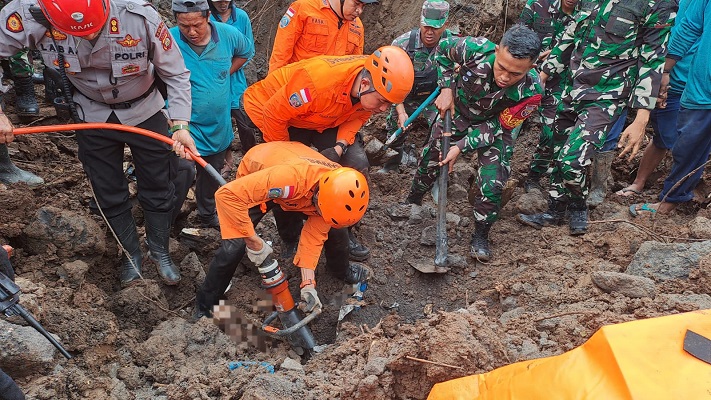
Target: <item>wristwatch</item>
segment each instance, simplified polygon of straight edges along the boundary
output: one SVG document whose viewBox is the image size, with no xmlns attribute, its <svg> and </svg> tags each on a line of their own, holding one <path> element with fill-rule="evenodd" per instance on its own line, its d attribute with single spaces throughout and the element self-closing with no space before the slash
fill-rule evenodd
<svg viewBox="0 0 711 400">
<path fill-rule="evenodd" d="M 344 155 L 346 153 L 348 146 L 345 144 L 341 142 L 336 142 L 336 144 L 334 145 L 341 147 L 342 151 L 342 155 Z"/>
</svg>

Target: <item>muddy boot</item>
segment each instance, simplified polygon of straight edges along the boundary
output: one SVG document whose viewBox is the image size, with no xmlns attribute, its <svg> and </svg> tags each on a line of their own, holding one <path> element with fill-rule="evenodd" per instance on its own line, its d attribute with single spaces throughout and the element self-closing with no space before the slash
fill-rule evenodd
<svg viewBox="0 0 711 400">
<path fill-rule="evenodd" d="M 571 202 L 568 207 L 569 218 L 569 226 L 571 235 L 582 235 L 587 232 L 588 222 L 588 208 L 585 200 L 576 200 L 578 201 Z"/>
<path fill-rule="evenodd" d="M 196 320 L 202 317 L 212 317 L 213 306 L 218 304 L 220 299 L 228 289 L 237 267 L 244 256 L 246 247 L 243 239 L 224 239 L 215 253 L 210 263 L 205 279 L 196 295 L 196 304 L 193 313 L 193 319 Z"/>
<path fill-rule="evenodd" d="M 594 208 L 602 204 L 606 196 L 609 181 L 611 177 L 611 165 L 615 155 L 614 151 L 597 152 L 592 161 L 591 176 L 590 191 L 587 200 L 587 205 Z"/>
<path fill-rule="evenodd" d="M 369 249 L 360 243 L 358 241 L 355 235 L 352 231 L 352 227 L 348 227 L 349 249 L 349 259 L 355 261 L 365 261 L 369 257 L 370 251 Z"/>
<path fill-rule="evenodd" d="M 26 77 L 13 77 L 16 97 L 16 103 L 15 103 L 17 114 L 22 117 L 34 117 L 39 116 L 39 107 L 34 90 L 34 85 L 32 76 L 28 76 Z"/>
<path fill-rule="evenodd" d="M 489 233 L 493 223 L 489 222 L 481 222 L 477 221 L 475 224 L 475 231 L 472 235 L 470 251 L 472 257 L 480 261 L 489 261 L 491 258 L 491 254 L 489 246 Z"/>
<path fill-rule="evenodd" d="M 528 175 L 523 184 L 525 192 L 528 193 L 533 190 L 537 190 L 544 194 L 543 186 L 540 183 L 541 175 L 535 172 L 530 171 Z"/>
<path fill-rule="evenodd" d="M 117 216 L 108 219 L 108 223 L 118 238 L 119 242 L 130 256 L 130 258 L 123 252 L 119 269 L 119 276 L 122 287 L 125 287 L 135 280 L 142 279 L 141 270 L 142 255 L 138 236 L 134 219 L 129 209 L 123 213 Z"/>
<path fill-rule="evenodd" d="M 422 205 L 422 202 L 425 192 L 420 192 L 413 189 L 411 189 L 407 197 L 404 202 L 406 204 L 411 204 Z"/>
<path fill-rule="evenodd" d="M 149 249 L 148 256 L 156 265 L 158 272 L 165 284 L 170 285 L 176 285 L 181 279 L 179 270 L 173 262 L 169 253 L 169 240 L 172 216 L 172 212 L 149 212 L 144 210 L 147 240 Z"/>
<path fill-rule="evenodd" d="M 360 282 L 366 281 L 370 275 L 370 271 L 366 267 L 359 263 L 349 263 L 345 276 L 343 279 L 344 282 L 348 284 L 354 284 Z"/>
<path fill-rule="evenodd" d="M 5 144 L 0 144 L 0 182 L 7 184 L 11 184 L 20 182 L 24 182 L 30 186 L 38 186 L 44 184 L 44 180 L 40 177 L 34 174 L 19 168 L 10 160 L 8 149 Z"/>
<path fill-rule="evenodd" d="M 560 225 L 564 220 L 567 203 L 562 201 L 556 200 L 549 198 L 549 207 L 547 211 L 541 213 L 526 215 L 528 214 L 519 214 L 515 217 L 519 222 L 537 229 L 541 229 L 542 227 L 549 226 Z"/>
<path fill-rule="evenodd" d="M 403 148 L 398 149 L 397 155 L 389 159 L 384 163 L 382 168 L 375 172 L 381 174 L 386 174 L 390 172 L 399 172 L 399 166 L 400 166 L 404 151 Z"/>
</svg>

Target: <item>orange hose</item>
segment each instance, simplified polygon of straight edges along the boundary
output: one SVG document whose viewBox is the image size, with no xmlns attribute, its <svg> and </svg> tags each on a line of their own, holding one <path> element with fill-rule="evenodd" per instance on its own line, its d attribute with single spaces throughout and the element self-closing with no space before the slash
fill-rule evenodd
<svg viewBox="0 0 711 400">
<path fill-rule="evenodd" d="M 12 134 L 17 135 L 66 131 L 96 129 L 107 129 L 116 130 L 134 133 L 155 139 L 170 145 L 174 143 L 173 139 L 145 129 L 136 127 L 110 123 L 73 123 L 75 124 L 55 125 L 50 125 L 29 127 L 15 128 Z M 207 163 L 204 159 L 196 155 L 190 150 L 186 148 L 185 150 L 190 159 L 194 161 L 204 168 L 206 167 Z"/>
</svg>

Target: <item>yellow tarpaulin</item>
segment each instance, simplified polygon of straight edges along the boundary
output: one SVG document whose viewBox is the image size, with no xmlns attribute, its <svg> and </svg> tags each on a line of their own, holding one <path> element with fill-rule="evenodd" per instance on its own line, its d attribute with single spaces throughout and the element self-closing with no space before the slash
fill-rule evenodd
<svg viewBox="0 0 711 400">
<path fill-rule="evenodd" d="M 561 355 L 516 363 L 482 374 L 469 376 L 436 384 L 430 392 L 428 400 L 455 400 L 459 399 L 498 400 L 554 400 L 558 399 L 591 400 L 623 400 L 627 399 L 654 400 L 692 400 L 711 399 L 711 366 L 687 353 L 683 348 L 685 333 L 689 330 L 711 339 L 711 309 L 624 323 L 602 327 L 583 345 Z"/>
</svg>

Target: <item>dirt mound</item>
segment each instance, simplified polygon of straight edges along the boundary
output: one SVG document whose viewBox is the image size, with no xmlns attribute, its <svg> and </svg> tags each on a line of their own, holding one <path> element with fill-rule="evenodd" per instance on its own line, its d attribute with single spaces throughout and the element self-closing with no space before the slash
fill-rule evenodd
<svg viewBox="0 0 711 400">
<path fill-rule="evenodd" d="M 709 244 L 674 249 L 669 252 L 696 252 L 672 277 L 643 268 L 643 277 L 628 265 L 659 265 L 659 256 L 651 250 L 673 243 L 703 242 L 711 228 L 703 184 L 697 200 L 668 217 L 631 219 L 626 208 L 631 200 L 654 199 L 662 184 L 655 180 L 640 199 L 621 199 L 611 194 L 591 215 L 590 233 L 579 237 L 568 236 L 567 227 L 551 227 L 537 231 L 518 224 L 514 217 L 520 208 L 540 207 L 545 198 L 525 197 L 518 187 L 491 232 L 494 260 L 483 264 L 469 257 L 469 242 L 473 227 L 468 193 L 474 160 L 461 157 L 450 180 L 448 225 L 449 245 L 456 264 L 449 273 L 435 276 L 420 274 L 408 263 L 433 261 L 432 229 L 435 223 L 435 206 L 428 194 L 422 207 L 394 208 L 407 194 L 415 167 L 406 165 L 398 173 L 374 174 L 370 208 L 357 232 L 373 254 L 366 264 L 374 271 L 361 308 L 338 323 L 338 308 L 343 300 L 343 284 L 318 267 L 319 293 L 327 309 L 311 326 L 318 343 L 324 345 L 305 366 L 293 361 L 298 356 L 282 343 L 263 350 L 234 341 L 209 320 L 190 321 L 195 292 L 216 247 L 215 239 L 206 245 L 172 241 L 172 258 L 181 264 L 182 282 L 176 287 L 164 286 L 149 263 L 144 269 L 145 281 L 122 290 L 118 283 L 118 251 L 101 218 L 89 212 L 91 193 L 77 157 L 76 141 L 70 136 L 50 134 L 21 137 L 9 146 L 15 163 L 45 178 L 46 184 L 36 189 L 20 184 L 0 189 L 0 205 L 4 209 L 0 240 L 17 248 L 13 260 L 22 292 L 21 303 L 76 356 L 70 362 L 57 355 L 51 369 L 31 371 L 17 380 L 31 399 L 295 399 L 424 399 L 435 382 L 481 372 L 521 360 L 558 354 L 582 344 L 601 325 L 703 308 L 711 308 L 710 256 L 702 252 Z M 485 0 L 452 2 L 453 25 L 463 34 L 484 34 L 497 41 L 506 23 L 515 20 L 523 3 L 509 4 Z M 415 26 L 421 2 L 397 0 L 366 7 L 367 52 Z M 263 297 L 256 272 L 247 264 L 239 266 L 225 301 L 242 314 L 246 331 L 260 325 L 268 313 L 256 306 Z M 258 55 L 250 65 L 252 80 L 264 73 L 274 30 L 289 1 L 247 2 L 254 27 Z M 513 178 L 522 180 L 538 137 L 539 126 L 528 122 L 519 140 L 513 162 Z M 282 247 L 271 215 L 258 228 L 279 254 Z M 632 165 L 621 159 L 614 163 L 617 189 L 628 183 Z M 366 135 L 383 139 L 383 116 L 377 116 L 365 129 Z M 300 274 L 289 260 L 279 260 L 295 292 Z M 423 127 L 415 127 L 409 138 L 420 150 L 428 134 Z M 629 283 L 642 278 L 648 298 L 629 291 Z M 42 108 L 43 124 L 67 122 L 54 118 L 54 109 Z M 667 161 L 658 176 L 663 179 L 671 164 Z M 194 224 L 192 214 L 179 224 Z M 140 209 L 134 208 L 138 223 L 142 225 Z"/>
</svg>

